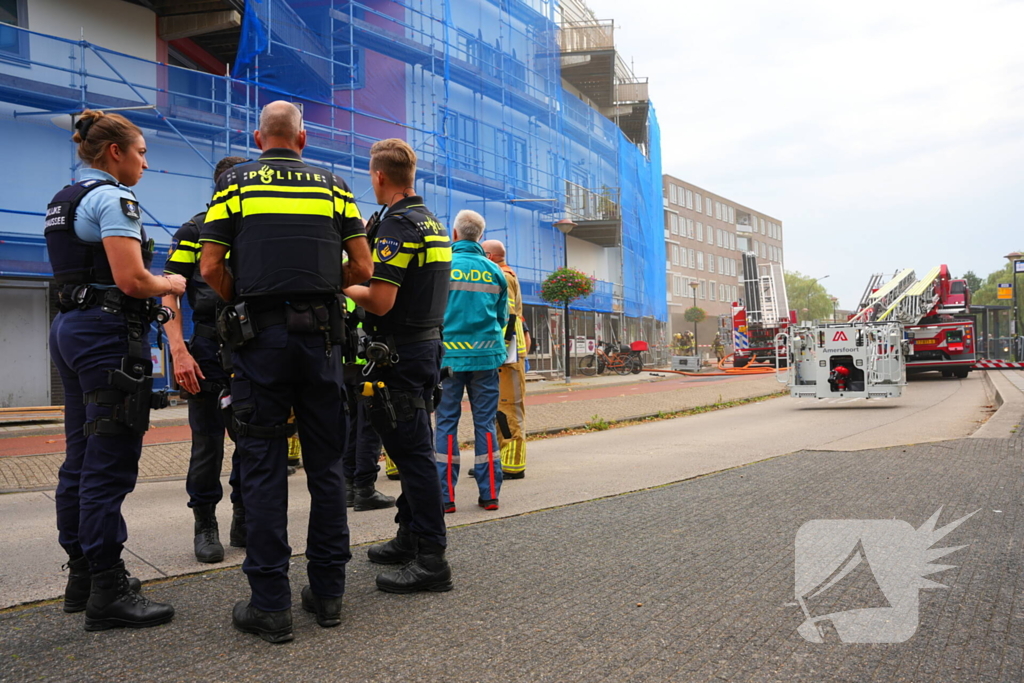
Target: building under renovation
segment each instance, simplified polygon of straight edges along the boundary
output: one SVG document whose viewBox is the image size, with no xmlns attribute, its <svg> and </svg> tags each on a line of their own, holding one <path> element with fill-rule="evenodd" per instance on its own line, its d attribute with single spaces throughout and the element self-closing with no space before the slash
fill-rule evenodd
<svg viewBox="0 0 1024 683">
<path fill-rule="evenodd" d="M 443 221 L 468 207 L 485 215 L 488 238 L 502 240 L 520 277 L 537 346 L 530 358 L 534 369 L 559 368 L 562 361 L 561 308 L 549 308 L 539 297 L 540 282 L 566 261 L 596 278 L 595 294 L 573 305 L 569 331 L 578 339 L 644 339 L 654 347 L 664 343 L 665 271 L 649 265 L 664 262 L 659 130 L 645 80 L 635 77 L 615 49 L 613 22 L 596 18 L 581 2 L 545 0 L 123 0 L 5 0 L 0 11 L 0 136 L 5 142 L 0 217 L 0 344 L 5 366 L 0 406 L 60 403 L 59 382 L 52 381 L 45 335 L 54 310 L 42 229 L 45 206 L 55 191 L 78 176 L 78 163 L 70 133 L 74 115 L 86 108 L 115 109 L 145 131 L 151 168 L 136 188 L 148 231 L 161 247 L 156 266 L 161 266 L 172 233 L 210 198 L 213 166 L 223 155 L 257 156 L 252 140 L 261 105 L 279 98 L 301 105 L 308 130 L 307 161 L 330 168 L 352 186 L 365 216 L 375 209 L 367 174 L 369 148 L 378 138 L 401 137 L 410 143 L 421 158 L 416 189 Z M 576 224 L 567 236 L 553 226 L 566 217 Z M 158 372 L 165 370 L 162 351 L 154 348 Z"/>
</svg>

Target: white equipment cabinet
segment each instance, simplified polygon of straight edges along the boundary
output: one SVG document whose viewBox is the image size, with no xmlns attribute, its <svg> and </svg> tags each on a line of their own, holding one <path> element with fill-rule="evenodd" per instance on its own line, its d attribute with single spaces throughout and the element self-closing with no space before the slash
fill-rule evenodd
<svg viewBox="0 0 1024 683">
<path fill-rule="evenodd" d="M 801 398 L 899 398 L 906 383 L 906 364 L 907 348 L 901 323 L 889 322 L 885 323 L 863 323 L 827 324 L 790 327 L 788 333 L 779 334 L 775 342 L 787 348 L 790 367 L 785 377 L 777 370 L 777 378 L 788 385 L 792 397 Z"/>
</svg>

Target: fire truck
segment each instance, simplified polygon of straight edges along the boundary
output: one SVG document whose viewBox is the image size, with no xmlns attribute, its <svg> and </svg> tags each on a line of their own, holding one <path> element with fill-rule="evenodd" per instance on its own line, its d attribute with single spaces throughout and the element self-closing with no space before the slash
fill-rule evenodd
<svg viewBox="0 0 1024 683">
<path fill-rule="evenodd" d="M 785 368 L 789 360 L 786 345 L 778 342 L 779 335 L 786 333 L 790 326 L 796 323 L 795 314 L 789 311 L 785 282 L 781 265 L 776 263 L 763 264 L 759 270 L 754 252 L 747 252 L 742 255 L 742 281 L 743 303 L 734 302 L 731 308 L 733 335 L 733 366 L 739 368 L 744 367 L 755 359 Z"/>
<path fill-rule="evenodd" d="M 945 377 L 966 377 L 973 368 L 977 359 L 975 351 L 975 322 L 970 316 L 970 292 L 965 280 L 951 278 L 947 265 L 933 267 L 919 280 L 912 269 L 901 270 L 887 281 L 883 274 L 874 274 L 870 279 L 855 314 L 850 318 L 850 323 L 867 322 L 898 322 L 904 326 L 904 335 L 908 342 L 906 369 L 908 375 L 930 371 L 939 371 Z"/>
</svg>

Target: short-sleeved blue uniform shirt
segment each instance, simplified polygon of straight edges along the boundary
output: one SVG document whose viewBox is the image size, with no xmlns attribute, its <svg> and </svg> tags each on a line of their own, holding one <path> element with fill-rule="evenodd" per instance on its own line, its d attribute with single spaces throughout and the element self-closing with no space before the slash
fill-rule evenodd
<svg viewBox="0 0 1024 683">
<path fill-rule="evenodd" d="M 129 187 L 118 183 L 117 186 L 104 185 L 93 190 L 84 197 L 78 207 L 74 227 L 76 235 L 81 239 L 88 242 L 101 242 L 102 238 L 114 236 L 131 237 L 142 242 L 141 210 L 133 192 Z M 117 182 L 115 178 L 107 172 L 92 168 L 83 168 L 79 180 L 99 179 Z M 122 199 L 135 204 L 134 213 L 140 218 L 133 218 L 127 215 Z"/>
</svg>

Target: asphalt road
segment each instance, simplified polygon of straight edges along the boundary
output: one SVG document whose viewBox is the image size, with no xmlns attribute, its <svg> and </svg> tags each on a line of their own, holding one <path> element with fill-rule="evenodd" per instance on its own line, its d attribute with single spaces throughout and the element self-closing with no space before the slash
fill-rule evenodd
<svg viewBox="0 0 1024 683">
<path fill-rule="evenodd" d="M 970 436 L 985 418 L 989 401 L 980 374 L 964 379 L 925 379 L 910 383 L 901 399 L 817 401 L 784 397 L 714 412 L 605 431 L 530 442 L 527 479 L 507 482 L 501 493 L 501 510 L 487 513 L 476 506 L 477 491 L 473 480 L 464 476 L 457 489 L 458 512 L 446 518 L 450 526 L 496 519 L 667 484 L 801 450 L 857 450 Z M 52 492 L 32 492 L 0 496 L 0 526 L 5 530 L 0 540 L 0 607 L 60 596 L 66 577 L 59 568 L 66 559 L 56 542 Z M 136 577 L 149 580 L 203 571 L 212 567 L 195 562 L 192 552 L 192 521 L 183 484 L 177 481 L 140 484 L 124 505 L 129 532 L 125 562 Z M 393 510 L 350 513 L 353 544 L 389 538 L 394 532 Z M 302 471 L 290 479 L 290 541 L 295 554 L 303 551 L 309 500 Z M 240 549 L 227 548 L 225 565 L 240 564 L 245 555 Z M 218 511 L 225 541 L 230 517 L 230 505 L 222 504 Z M 398 495 L 398 484 L 381 476 L 378 486 L 387 494 Z"/>
</svg>

